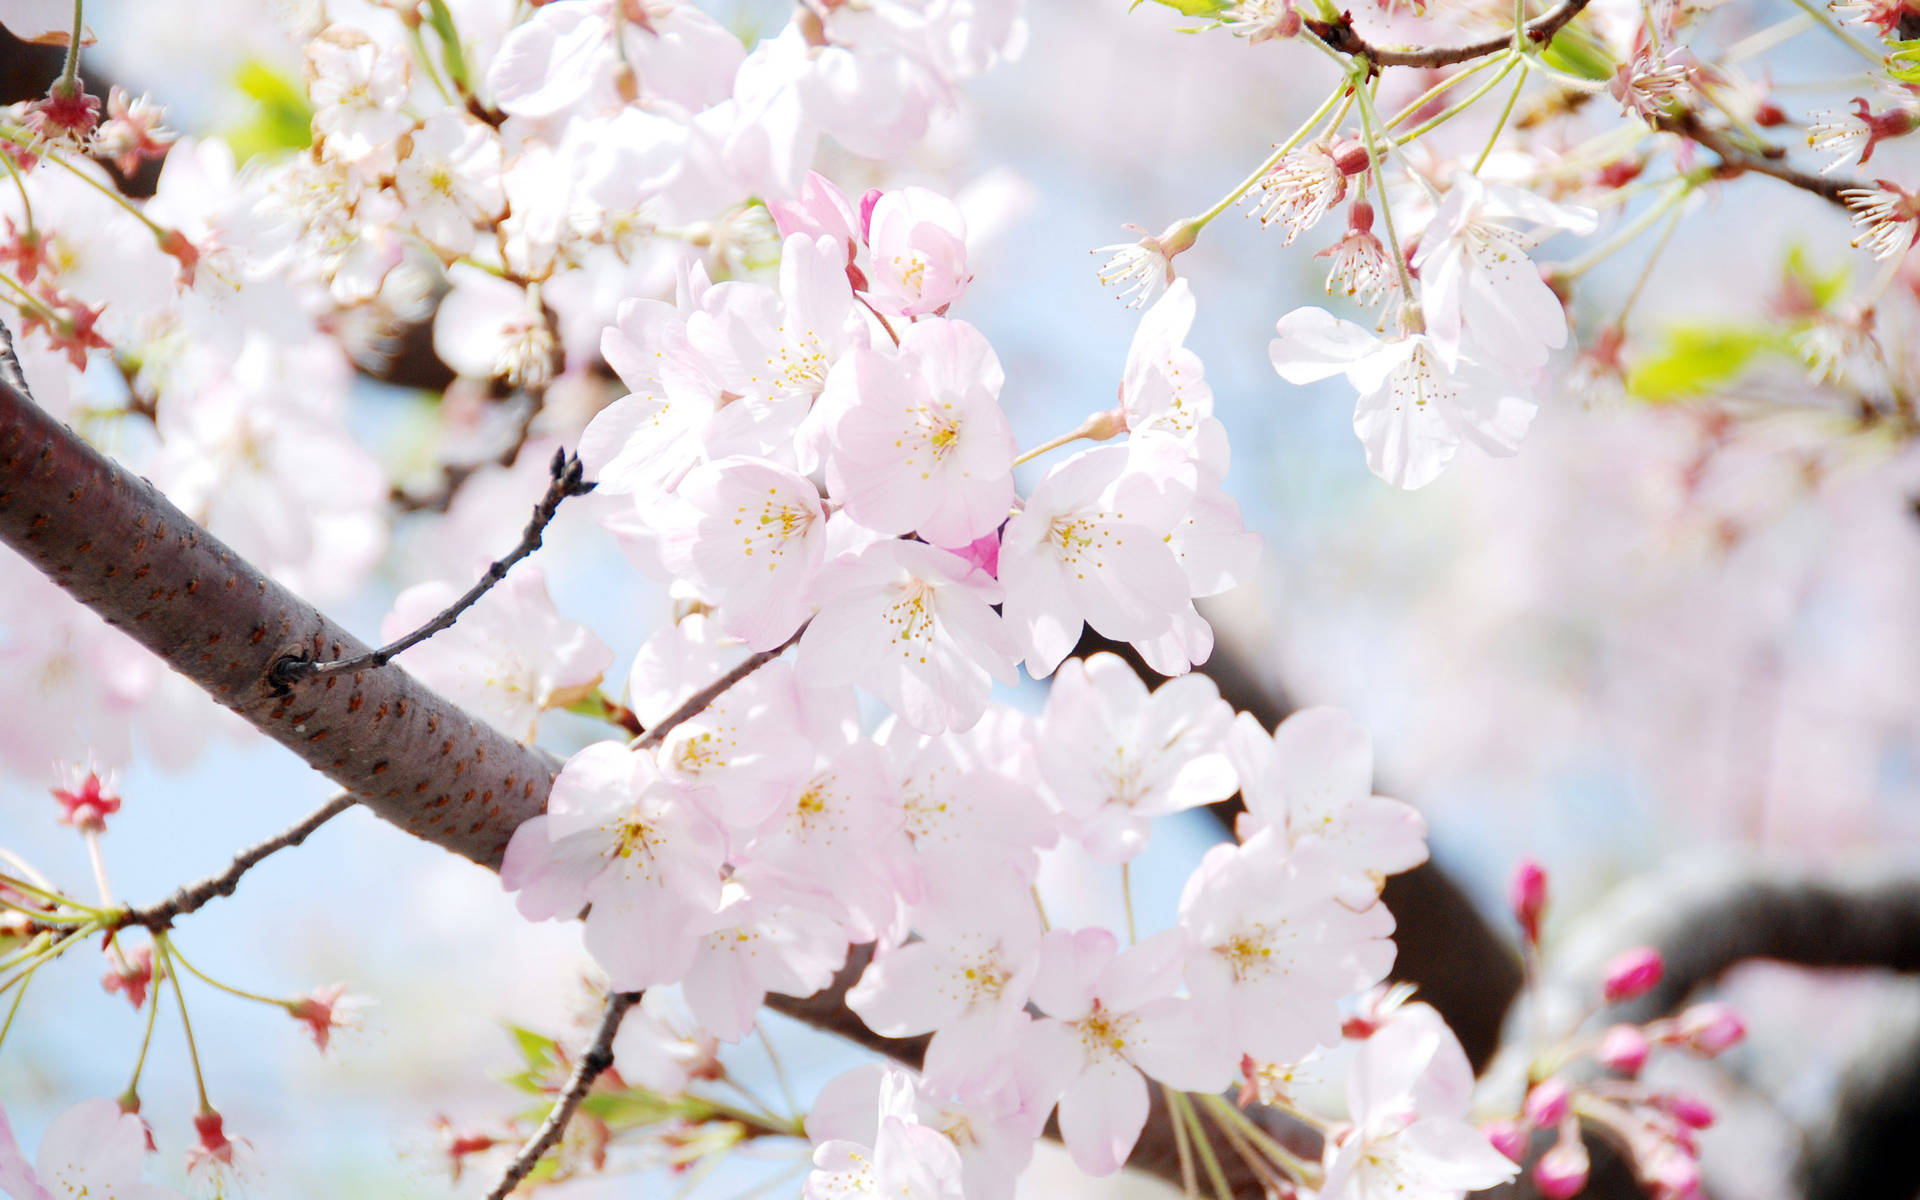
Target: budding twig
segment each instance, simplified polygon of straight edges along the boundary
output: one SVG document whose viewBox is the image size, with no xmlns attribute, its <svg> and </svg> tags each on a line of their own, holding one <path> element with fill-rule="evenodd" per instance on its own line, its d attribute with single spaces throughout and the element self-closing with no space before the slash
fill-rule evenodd
<svg viewBox="0 0 1920 1200">
<path fill-rule="evenodd" d="M 637 749 L 650 749 L 657 747 L 674 728 L 697 715 L 724 693 L 776 658 L 799 640 L 808 626 L 804 624 L 784 642 L 772 649 L 755 653 L 692 695 L 677 708 L 648 730 L 633 743 Z"/>
<path fill-rule="evenodd" d="M 1750 172 L 1766 175 L 1818 196 L 1844 209 L 1847 205 L 1843 194 L 1848 190 L 1867 186 L 1858 181 L 1810 173 L 1791 166 L 1784 161 L 1784 152 L 1775 147 L 1768 147 L 1760 151 L 1745 150 L 1734 144 L 1724 131 L 1707 126 L 1692 109 L 1684 109 L 1676 113 L 1664 114 L 1656 119 L 1656 128 L 1685 137 L 1718 156 L 1728 174 Z"/>
<path fill-rule="evenodd" d="M 1376 48 L 1353 29 L 1350 18 L 1343 13 L 1338 21 L 1307 20 L 1306 26 L 1334 49 L 1352 56 L 1364 55 L 1376 66 L 1403 66 L 1432 68 L 1458 64 L 1511 50 L 1515 44 L 1514 34 L 1508 33 L 1464 46 L 1401 50 Z M 1587 7 L 1589 0 L 1566 0 L 1560 6 L 1528 23 L 1524 29 L 1525 38 L 1542 47 Z"/>
<path fill-rule="evenodd" d="M 530 1140 L 522 1147 L 488 1196 L 488 1200 L 505 1200 L 534 1168 L 549 1149 L 559 1142 L 571 1120 L 597 1080 L 613 1063 L 613 1043 L 626 1012 L 642 997 L 640 992 L 617 992 L 608 994 L 602 1016 L 592 1041 L 578 1059 L 559 1098 Z"/>
<path fill-rule="evenodd" d="M 584 480 L 584 469 L 577 456 L 570 456 L 563 450 L 556 452 L 551 467 L 552 482 L 533 512 L 517 546 L 506 557 L 492 562 L 481 578 L 462 596 L 423 625 L 390 644 L 358 656 L 324 663 L 291 656 L 276 661 L 268 675 L 275 687 L 286 688 L 299 681 L 358 670 L 368 667 L 380 668 L 407 649 L 452 626 L 460 616 L 506 576 L 511 567 L 540 548 L 545 531 L 566 499 L 592 491 L 596 483 Z"/>
<path fill-rule="evenodd" d="M 232 896 L 243 874 L 280 849 L 297 846 L 326 822 L 358 803 L 357 797 L 343 792 L 291 827 L 239 853 L 226 869 L 179 890 L 165 900 L 148 907 L 126 909 L 117 915 L 115 928 L 138 925 L 156 932 L 165 930 L 179 917 L 192 913 L 216 897 Z"/>
</svg>

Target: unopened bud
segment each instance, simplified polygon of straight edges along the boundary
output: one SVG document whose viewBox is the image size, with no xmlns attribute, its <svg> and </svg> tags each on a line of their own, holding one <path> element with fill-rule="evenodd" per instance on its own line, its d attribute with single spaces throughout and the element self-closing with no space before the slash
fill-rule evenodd
<svg viewBox="0 0 1920 1200">
<path fill-rule="evenodd" d="M 1687 1008 L 1679 1017 L 1680 1032 L 1688 1047 L 1698 1053 L 1709 1057 L 1716 1056 L 1745 1039 L 1746 1029 L 1738 1013 L 1726 1005 L 1717 1003 L 1704 1003 Z"/>
<path fill-rule="evenodd" d="M 1659 953 L 1651 947 L 1639 947 L 1624 952 L 1614 958 L 1606 968 L 1603 985 L 1603 993 L 1608 1004 L 1619 1003 L 1645 995 L 1659 983 L 1664 973 L 1663 961 Z"/>
<path fill-rule="evenodd" d="M 1517 1164 L 1522 1160 L 1527 1145 L 1527 1130 L 1521 1123 L 1509 1120 L 1503 1120 L 1490 1123 L 1481 1129 L 1488 1141 L 1497 1151 Z"/>
<path fill-rule="evenodd" d="M 1331 150 L 1331 156 L 1344 175 L 1352 176 L 1366 171 L 1371 165 L 1372 160 L 1367 145 L 1362 141 L 1347 139 L 1336 143 Z"/>
<path fill-rule="evenodd" d="M 1532 857 L 1521 860 L 1512 881 L 1509 896 L 1510 906 L 1529 944 L 1538 944 L 1541 921 L 1547 904 L 1547 876 L 1542 867 Z"/>
<path fill-rule="evenodd" d="M 1598 1061 L 1609 1070 L 1631 1077 L 1637 1075 L 1644 1066 L 1650 1050 L 1650 1041 L 1641 1029 L 1633 1025 L 1620 1024 L 1610 1027 L 1603 1036 L 1596 1054 Z"/>
<path fill-rule="evenodd" d="M 1527 1095 L 1523 1110 L 1526 1121 L 1534 1128 L 1548 1128 L 1559 1124 L 1566 1116 L 1570 1107 L 1570 1092 L 1565 1083 L 1557 1078 L 1551 1078 L 1534 1086 Z"/>
<path fill-rule="evenodd" d="M 1663 1095 L 1657 1099 L 1657 1105 L 1681 1123 L 1693 1129 L 1704 1129 L 1710 1127 L 1716 1119 L 1715 1111 L 1699 1098 L 1687 1093 L 1676 1092 Z"/>
<path fill-rule="evenodd" d="M 1533 1180 L 1540 1193 L 1549 1200 L 1568 1200 L 1586 1188 L 1590 1172 L 1590 1158 L 1578 1134 L 1576 1123 L 1568 1123 L 1557 1143 L 1534 1165 Z"/>
</svg>

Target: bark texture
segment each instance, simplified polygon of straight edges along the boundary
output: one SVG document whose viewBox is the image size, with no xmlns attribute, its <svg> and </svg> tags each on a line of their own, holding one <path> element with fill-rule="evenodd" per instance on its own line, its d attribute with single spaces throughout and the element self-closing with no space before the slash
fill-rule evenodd
<svg viewBox="0 0 1920 1200">
<path fill-rule="evenodd" d="M 124 470 L 38 407 L 15 381 L 0 380 L 0 540 L 94 611 L 399 828 L 484 865 L 497 868 L 510 834 L 523 820 L 542 812 L 555 767 L 550 757 L 504 736 L 391 665 L 277 687 L 268 680 L 272 664 L 287 656 L 334 659 L 361 653 L 367 647 L 295 594 L 272 581 L 175 507 L 148 482 Z"/>
</svg>

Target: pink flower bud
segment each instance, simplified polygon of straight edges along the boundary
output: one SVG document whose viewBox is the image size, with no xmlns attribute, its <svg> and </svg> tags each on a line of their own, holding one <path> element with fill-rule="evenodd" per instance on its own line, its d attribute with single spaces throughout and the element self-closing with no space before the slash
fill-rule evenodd
<svg viewBox="0 0 1920 1200">
<path fill-rule="evenodd" d="M 1696 1052 L 1709 1057 L 1716 1056 L 1744 1040 L 1746 1033 L 1744 1024 L 1738 1013 L 1726 1005 L 1717 1003 L 1705 1003 L 1690 1007 L 1680 1014 L 1679 1023 L 1681 1034 L 1687 1045 Z"/>
<path fill-rule="evenodd" d="M 1527 1095 L 1523 1110 L 1526 1121 L 1535 1128 L 1548 1128 L 1559 1124 L 1569 1112 L 1570 1093 L 1566 1084 L 1558 1078 L 1551 1078 L 1534 1086 Z"/>
<path fill-rule="evenodd" d="M 1510 887 L 1510 906 L 1528 942 L 1534 944 L 1538 943 L 1540 922 L 1547 904 L 1547 876 L 1535 859 L 1523 859 L 1516 871 Z"/>
<path fill-rule="evenodd" d="M 1660 954 L 1650 947 L 1640 947 L 1620 953 L 1607 965 L 1603 986 L 1603 993 L 1608 1003 L 1618 1003 L 1643 996 L 1659 983 L 1663 975 L 1664 965 Z"/>
<path fill-rule="evenodd" d="M 1686 1093 L 1669 1093 L 1659 1097 L 1655 1103 L 1685 1125 L 1694 1129 L 1703 1129 L 1712 1125 L 1716 1118 L 1712 1108 L 1698 1098 Z"/>
<path fill-rule="evenodd" d="M 874 188 L 864 193 L 860 201 L 859 220 L 861 238 L 864 242 L 869 239 L 873 211 L 884 194 L 880 189 Z"/>
<path fill-rule="evenodd" d="M 1492 1146 L 1499 1152 L 1516 1163 L 1520 1162 L 1525 1152 L 1527 1141 L 1527 1130 L 1521 1122 L 1509 1120 L 1490 1122 L 1482 1131 Z"/>
<path fill-rule="evenodd" d="M 1643 1179 L 1658 1200 L 1695 1200 L 1700 1194 L 1700 1178 L 1698 1165 L 1693 1156 L 1676 1147 L 1666 1146 L 1655 1152 L 1643 1168 Z"/>
<path fill-rule="evenodd" d="M 1365 143 L 1355 140 L 1344 140 L 1332 146 L 1332 156 L 1336 164 L 1344 175 L 1351 176 L 1367 170 L 1371 165 L 1371 158 Z"/>
<path fill-rule="evenodd" d="M 1628 1076 L 1636 1076 L 1643 1067 L 1650 1050 L 1650 1041 L 1639 1027 L 1618 1023 L 1606 1031 L 1596 1053 L 1597 1060 L 1609 1070 Z"/>
<path fill-rule="evenodd" d="M 1549 1200 L 1567 1200 L 1582 1191 L 1588 1182 L 1590 1171 L 1590 1158 L 1577 1132 L 1577 1124 L 1570 1123 L 1563 1128 L 1562 1136 L 1549 1151 L 1540 1158 L 1533 1168 L 1533 1180 L 1540 1193 Z"/>
</svg>

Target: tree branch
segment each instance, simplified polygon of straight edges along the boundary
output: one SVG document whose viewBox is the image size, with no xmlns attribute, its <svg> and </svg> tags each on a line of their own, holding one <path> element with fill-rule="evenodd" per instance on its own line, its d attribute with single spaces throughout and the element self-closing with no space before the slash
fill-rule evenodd
<svg viewBox="0 0 1920 1200">
<path fill-rule="evenodd" d="M 593 1040 L 578 1059 L 560 1096 L 536 1132 L 516 1155 L 493 1190 L 488 1194 L 488 1200 L 505 1200 L 535 1167 L 546 1152 L 561 1140 L 568 1125 L 598 1079 L 613 1063 L 613 1043 L 626 1013 L 642 997 L 640 992 L 609 993 Z"/>
<path fill-rule="evenodd" d="M 226 869 L 179 890 L 162 902 L 143 908 L 130 908 L 121 913 L 115 929 L 137 924 L 157 933 L 169 928 L 177 918 L 194 912 L 216 897 L 232 896 L 243 875 L 258 863 L 279 850 L 298 846 L 315 831 L 334 817 L 360 802 L 353 794 L 341 793 L 291 827 L 239 853 Z"/>
<path fill-rule="evenodd" d="M 1683 109 L 1677 113 L 1663 114 L 1654 121 L 1657 128 L 1686 138 L 1717 155 L 1728 176 L 1749 172 L 1766 175 L 1813 194 L 1843 209 L 1847 207 L 1842 192 L 1868 186 L 1858 181 L 1810 173 L 1793 167 L 1786 162 L 1784 149 L 1770 146 L 1758 152 L 1740 148 L 1729 137 L 1726 131 L 1707 126 L 1693 109 Z"/>
<path fill-rule="evenodd" d="M 1514 44 L 1513 34 L 1509 33 L 1464 46 L 1417 49 L 1387 49 L 1374 46 L 1353 29 L 1350 13 L 1343 12 L 1337 21 L 1306 20 L 1305 25 L 1333 49 L 1355 56 L 1364 56 L 1375 65 L 1432 68 L 1459 64 L 1504 51 Z M 1535 44 L 1544 46 L 1566 25 L 1584 10 L 1590 0 L 1565 0 L 1558 7 L 1525 25 L 1525 36 Z"/>
<path fill-rule="evenodd" d="M 38 407 L 24 390 L 0 376 L 0 540 L 94 611 L 399 828 L 482 864 L 496 868 L 513 829 L 541 811 L 557 764 L 543 751 L 520 744 L 426 688 L 396 665 L 275 686 L 270 669 L 284 657 L 340 659 L 367 649 L 352 635 L 222 544 L 143 480 L 127 472 Z"/>
<path fill-rule="evenodd" d="M 285 657 L 274 664 L 270 674 L 275 685 L 290 686 L 297 681 L 386 666 L 397 655 L 455 624 L 458 618 L 506 576 L 511 567 L 541 547 L 545 531 L 566 499 L 590 492 L 596 484 L 583 479 L 583 466 L 578 458 L 559 449 L 550 463 L 551 484 L 536 506 L 518 544 L 508 555 L 491 563 L 485 573 L 469 590 L 423 625 L 380 649 L 337 661 L 319 662 L 299 657 Z"/>
</svg>

